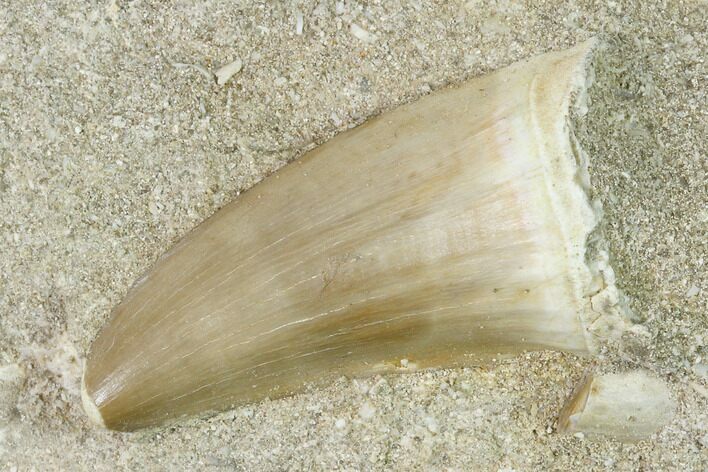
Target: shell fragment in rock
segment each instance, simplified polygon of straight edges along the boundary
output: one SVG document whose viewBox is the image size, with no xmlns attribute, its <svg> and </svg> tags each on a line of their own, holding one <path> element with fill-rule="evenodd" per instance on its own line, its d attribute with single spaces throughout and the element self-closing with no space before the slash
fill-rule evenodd
<svg viewBox="0 0 708 472">
<path fill-rule="evenodd" d="M 111 429 L 128 430 L 159 425 L 181 417 L 222 410 L 245 403 L 291 394 L 341 375 L 360 376 L 401 370 L 401 360 L 421 368 L 469 365 L 494 355 L 549 348 L 586 354 L 594 349 L 596 336 L 589 328 L 618 311 L 609 303 L 607 313 L 596 313 L 591 300 L 608 287 L 597 264 L 586 263 L 586 239 L 597 221 L 586 194 L 586 160 L 573 139 L 568 112 L 583 96 L 591 41 L 569 50 L 546 54 L 425 97 L 376 118 L 325 143 L 244 194 L 196 228 L 175 246 L 132 288 L 94 343 L 84 372 L 84 401 L 93 420 Z"/>
<path fill-rule="evenodd" d="M 576 388 L 559 415 L 558 428 L 561 432 L 609 436 L 624 442 L 633 442 L 647 438 L 670 422 L 676 410 L 676 405 L 671 397 L 669 389 L 662 380 L 650 375 L 643 369 L 624 372 L 599 375 L 588 375 Z"/>
</svg>

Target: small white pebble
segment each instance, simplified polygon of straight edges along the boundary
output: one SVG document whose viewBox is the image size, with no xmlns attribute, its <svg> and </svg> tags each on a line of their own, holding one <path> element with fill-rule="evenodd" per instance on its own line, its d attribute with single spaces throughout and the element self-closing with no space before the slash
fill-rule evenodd
<svg viewBox="0 0 708 472">
<path fill-rule="evenodd" d="M 289 81 L 284 77 L 279 77 L 274 80 L 274 85 L 275 85 L 279 87 L 283 86 Z"/>
<path fill-rule="evenodd" d="M 409 360 L 404 358 L 405 359 L 401 359 L 400 362 L 401 366 L 405 368 L 406 367 L 408 366 L 409 362 Z"/>
<path fill-rule="evenodd" d="M 361 394 L 367 394 L 369 390 L 369 387 L 366 381 L 360 380 L 355 380 L 357 379 L 353 380 L 353 383 L 357 389 L 358 389 Z"/>
<path fill-rule="evenodd" d="M 117 128 L 124 128 L 127 124 L 124 118 L 120 116 L 117 115 L 113 117 L 111 121 L 111 125 Z"/>
<path fill-rule="evenodd" d="M 242 63 L 241 59 L 237 59 L 219 68 L 215 73 L 217 84 L 221 86 L 225 85 L 232 77 L 232 76 L 241 71 L 242 67 Z"/>
<path fill-rule="evenodd" d="M 358 39 L 362 41 L 367 43 L 371 43 L 375 41 L 376 37 L 358 25 L 353 22 L 350 26 L 350 32 Z"/>
<path fill-rule="evenodd" d="M 0 366 L 0 382 L 15 382 L 23 376 L 23 371 L 18 364 L 9 364 Z"/>
<path fill-rule="evenodd" d="M 430 432 L 436 435 L 439 431 L 439 427 L 438 423 L 436 419 L 430 416 L 425 416 L 424 421 L 425 425 Z"/>
<path fill-rule="evenodd" d="M 342 418 L 336 420 L 335 425 L 336 428 L 341 430 L 341 429 L 345 428 L 346 424 L 346 420 Z"/>
<path fill-rule="evenodd" d="M 405 449 L 409 449 L 413 447 L 414 445 L 413 438 L 410 436 L 404 436 L 401 440 L 400 442 L 401 446 Z"/>
<path fill-rule="evenodd" d="M 706 380 L 708 380 L 708 364 L 702 363 L 698 363 L 694 365 L 692 369 L 697 376 L 701 377 Z"/>
<path fill-rule="evenodd" d="M 685 296 L 687 298 L 691 298 L 695 296 L 699 293 L 700 290 L 699 289 L 696 285 L 691 285 L 691 287 L 686 291 Z"/>
<path fill-rule="evenodd" d="M 368 402 L 364 402 L 359 409 L 358 413 L 361 418 L 367 420 L 367 419 L 371 419 L 375 414 L 375 408 Z"/>
<path fill-rule="evenodd" d="M 295 12 L 296 24 L 296 34 L 298 35 L 302 35 L 303 31 L 303 25 L 304 23 L 303 16 L 302 12 L 298 10 L 298 11 Z"/>
<path fill-rule="evenodd" d="M 580 440 L 583 440 L 585 436 L 584 437 L 584 433 L 580 432 L 578 432 L 574 434 L 574 438 L 575 437 Z"/>
</svg>

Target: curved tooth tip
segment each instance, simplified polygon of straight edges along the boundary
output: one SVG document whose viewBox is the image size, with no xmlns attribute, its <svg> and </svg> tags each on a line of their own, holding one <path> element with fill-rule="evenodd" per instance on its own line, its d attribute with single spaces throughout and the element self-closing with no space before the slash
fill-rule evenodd
<svg viewBox="0 0 708 472">
<path fill-rule="evenodd" d="M 106 426 L 101 413 L 94 400 L 87 390 L 85 382 L 85 368 L 82 376 L 81 395 L 82 400 L 83 408 L 87 416 L 92 423 L 103 428 L 107 427 Z"/>
</svg>

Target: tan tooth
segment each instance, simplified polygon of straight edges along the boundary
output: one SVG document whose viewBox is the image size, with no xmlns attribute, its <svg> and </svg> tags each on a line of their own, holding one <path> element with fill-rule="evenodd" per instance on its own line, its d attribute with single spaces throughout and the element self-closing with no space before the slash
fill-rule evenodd
<svg viewBox="0 0 708 472">
<path fill-rule="evenodd" d="M 357 376 L 404 370 L 401 363 L 421 368 L 468 365 L 499 353 L 510 354 L 525 350 L 554 349 L 583 353 L 593 350 L 595 338 L 617 330 L 619 309 L 608 267 L 602 260 L 585 265 L 586 239 L 596 220 L 586 198 L 586 159 L 573 141 L 568 114 L 574 97 L 584 94 L 586 61 L 592 45 L 589 41 L 570 50 L 548 54 L 431 95 L 376 118 L 333 139 L 277 173 L 204 222 L 158 261 L 154 268 L 134 286 L 92 346 L 84 376 L 84 400 L 91 417 L 109 428 L 128 430 L 161 424 L 182 416 L 226 409 L 235 405 L 299 392 L 306 383 L 321 383 L 340 375 Z"/>
<path fill-rule="evenodd" d="M 675 405 L 665 384 L 659 379 L 652 377 L 642 370 L 637 370 L 615 374 L 607 374 L 599 376 L 589 375 L 581 382 L 566 403 L 559 416 L 558 429 L 561 432 L 596 434 L 610 436 L 621 441 L 632 442 L 647 438 L 670 422 L 675 410 Z"/>
</svg>

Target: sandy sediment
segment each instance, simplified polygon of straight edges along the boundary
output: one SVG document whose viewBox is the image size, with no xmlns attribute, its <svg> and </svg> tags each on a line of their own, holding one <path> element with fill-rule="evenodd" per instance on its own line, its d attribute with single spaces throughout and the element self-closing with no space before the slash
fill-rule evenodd
<svg viewBox="0 0 708 472">
<path fill-rule="evenodd" d="M 705 340 L 708 333 L 705 260 L 707 245 L 706 134 L 706 7 L 699 2 L 534 2 L 534 6 L 515 1 L 374 2 L 297 2 L 290 5 L 208 2 L 199 5 L 109 1 L 96 4 L 13 2 L 0 5 L 0 281 L 0 470 L 94 470 L 141 469 L 154 470 L 417 470 L 705 470 L 706 464 L 708 393 Z M 576 134 L 591 160 L 592 197 L 604 208 L 603 228 L 618 280 L 635 318 L 647 330 L 628 334 L 622 344 L 593 361 L 559 353 L 536 353 L 497 361 L 488 367 L 356 380 L 340 379 L 328 388 L 247 407 L 170 428 L 126 435 L 91 428 L 80 406 L 80 366 L 97 331 L 134 281 L 176 240 L 237 195 L 311 147 L 370 117 L 443 87 L 545 51 L 565 48 L 593 35 L 604 42 L 596 54 L 588 115 L 576 124 Z M 642 367 L 667 382 L 678 407 L 674 421 L 648 440 L 633 444 L 554 432 L 557 412 L 587 368 L 607 372 Z"/>
</svg>

